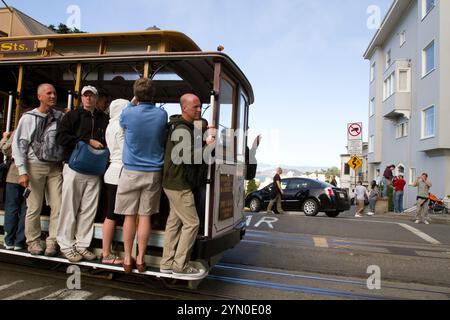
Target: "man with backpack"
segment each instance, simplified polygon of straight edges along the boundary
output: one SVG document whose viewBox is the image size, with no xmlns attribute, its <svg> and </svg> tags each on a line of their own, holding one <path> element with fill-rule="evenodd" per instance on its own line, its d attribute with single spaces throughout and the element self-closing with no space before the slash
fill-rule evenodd
<svg viewBox="0 0 450 320">
<path fill-rule="evenodd" d="M 160 266 L 161 273 L 170 274 L 196 279 L 204 274 L 206 270 L 200 270 L 189 264 L 190 256 L 199 228 L 200 223 L 196 207 L 193 190 L 196 186 L 206 182 L 199 178 L 205 174 L 198 173 L 197 181 L 193 178 L 196 168 L 192 165 L 196 163 L 200 165 L 203 161 L 203 144 L 199 142 L 195 143 L 195 131 L 202 133 L 201 129 L 195 129 L 194 123 L 201 120 L 202 105 L 199 98 L 193 94 L 185 94 L 181 98 L 182 115 L 175 115 L 170 118 L 169 127 L 169 133 L 166 145 L 164 164 L 163 183 L 164 191 L 170 201 L 170 213 L 166 225 L 163 255 Z M 213 137 L 206 140 L 207 146 L 215 143 Z"/>
<path fill-rule="evenodd" d="M 105 113 L 96 109 L 96 104 L 98 97 L 98 90 L 92 86 L 84 86 L 81 92 L 82 106 L 66 114 L 62 121 L 57 134 L 57 142 L 65 148 L 65 163 L 63 171 L 64 180 L 62 190 L 62 200 L 61 213 L 59 218 L 57 240 L 63 255 L 71 262 L 78 262 L 83 259 L 91 261 L 97 258 L 89 249 L 93 236 L 95 215 L 97 211 L 101 186 L 101 177 L 105 172 L 93 174 L 90 170 L 97 164 L 84 159 L 77 159 L 81 162 L 88 162 L 84 168 L 80 166 L 75 167 L 76 163 L 71 161 L 71 156 L 74 151 L 82 149 L 87 150 L 84 154 L 79 153 L 79 158 L 87 155 L 93 149 L 98 153 L 102 153 L 106 147 L 105 134 L 109 119 Z"/>
<path fill-rule="evenodd" d="M 33 255 L 55 256 L 58 252 L 56 239 L 58 219 L 61 203 L 62 173 L 62 166 L 63 152 L 56 142 L 56 131 L 64 114 L 54 109 L 57 102 L 57 94 L 54 86 L 47 84 L 42 84 L 38 87 L 37 95 L 41 106 L 24 114 L 20 120 L 14 138 L 12 148 L 12 154 L 19 173 L 19 184 L 26 189 L 27 201 L 27 210 L 25 222 L 25 234 L 29 252 Z M 49 231 L 49 235 L 46 240 L 45 253 L 41 240 L 41 227 L 40 216 L 44 198 L 44 193 L 51 208 Z"/>
</svg>

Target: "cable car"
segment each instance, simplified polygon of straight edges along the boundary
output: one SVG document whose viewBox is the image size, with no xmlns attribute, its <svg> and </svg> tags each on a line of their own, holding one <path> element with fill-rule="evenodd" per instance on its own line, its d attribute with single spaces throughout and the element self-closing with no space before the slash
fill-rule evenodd
<svg viewBox="0 0 450 320">
<path fill-rule="evenodd" d="M 199 231 L 191 257 L 193 263 L 208 270 L 220 260 L 224 252 L 238 244 L 245 234 L 244 199 L 244 186 L 248 162 L 246 157 L 249 107 L 254 101 L 253 91 L 250 83 L 242 71 L 232 59 L 221 51 L 204 52 L 188 37 L 178 31 L 148 30 L 140 32 L 93 34 L 65 34 L 7 38 L 0 38 L 0 47 L 9 49 L 0 51 L 0 105 L 2 132 L 14 130 L 24 109 L 38 106 L 36 95 L 37 86 L 42 83 L 50 83 L 55 86 L 58 96 L 57 110 L 72 109 L 80 106 L 80 91 L 83 86 L 90 85 L 100 88 L 113 99 L 124 98 L 131 100 L 134 81 L 144 76 L 153 79 L 156 87 L 155 104 L 171 113 L 179 113 L 179 99 L 185 93 L 196 93 L 203 103 L 204 116 L 221 134 L 218 140 L 227 156 L 222 159 L 216 155 L 216 162 L 209 164 L 209 174 L 202 227 Z M 161 205 L 161 212 L 152 217 L 152 233 L 148 245 L 145 260 L 149 267 L 145 275 L 164 278 L 173 278 L 175 276 L 159 273 L 159 264 L 162 254 L 165 225 L 169 212 L 169 205 Z M 59 257 L 32 256 L 26 251 L 11 251 L 0 248 L 0 254 L 70 264 L 67 259 Z M 102 220 L 96 220 L 91 248 L 100 256 L 102 235 Z M 77 263 L 82 266 L 115 272 L 124 270 L 119 266 L 103 265 L 98 261 Z M 117 227 L 114 241 L 116 252 L 123 250 L 121 227 Z M 43 237 L 48 230 L 49 219 L 44 210 L 40 217 Z M 0 211 L 0 234 L 3 238 L 4 212 Z M 230 145 L 224 141 L 234 141 Z"/>
</svg>

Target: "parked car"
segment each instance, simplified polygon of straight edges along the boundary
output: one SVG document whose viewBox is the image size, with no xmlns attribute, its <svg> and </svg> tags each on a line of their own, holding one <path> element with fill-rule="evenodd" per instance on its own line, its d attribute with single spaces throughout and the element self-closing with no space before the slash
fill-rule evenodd
<svg viewBox="0 0 450 320">
<path fill-rule="evenodd" d="M 350 209 L 350 200 L 346 190 L 335 187 L 327 183 L 315 180 L 304 178 L 289 178 L 282 180 L 281 184 L 284 191 L 282 198 L 282 204 L 283 210 L 290 211 L 298 211 L 303 212 L 308 216 L 315 216 L 320 212 L 325 212 L 328 217 L 336 217 L 342 212 Z M 273 187 L 273 183 L 262 189 L 251 193 L 246 196 L 245 205 L 253 212 L 258 212 L 266 210 L 270 201 L 271 191 Z"/>
</svg>

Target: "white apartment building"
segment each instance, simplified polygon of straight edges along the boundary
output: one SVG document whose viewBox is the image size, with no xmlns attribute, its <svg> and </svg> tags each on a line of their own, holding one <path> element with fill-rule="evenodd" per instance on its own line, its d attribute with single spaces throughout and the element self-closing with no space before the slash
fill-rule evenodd
<svg viewBox="0 0 450 320">
<path fill-rule="evenodd" d="M 379 168 L 382 174 L 387 165 L 395 164 L 399 173 L 404 173 L 407 182 L 412 182 L 424 172 L 428 173 L 433 184 L 431 192 L 440 197 L 450 195 L 450 0 L 395 0 L 365 53 L 364 58 L 370 61 L 369 130 L 369 180 L 373 180 Z M 408 187 L 405 191 L 405 205 L 409 207 L 415 204 L 417 192 L 416 188 Z"/>
</svg>

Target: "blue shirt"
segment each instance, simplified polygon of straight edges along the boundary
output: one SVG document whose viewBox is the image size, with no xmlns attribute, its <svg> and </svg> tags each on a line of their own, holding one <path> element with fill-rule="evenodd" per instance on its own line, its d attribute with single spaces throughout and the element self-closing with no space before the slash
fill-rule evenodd
<svg viewBox="0 0 450 320">
<path fill-rule="evenodd" d="M 125 133 L 125 137 L 123 155 L 123 161 L 125 169 L 132 171 L 149 172 L 158 172 L 163 170 L 167 126 L 168 116 L 166 111 L 150 104 L 140 104 L 136 106 L 130 104 L 123 110 L 120 120 L 120 124 Z"/>
</svg>

